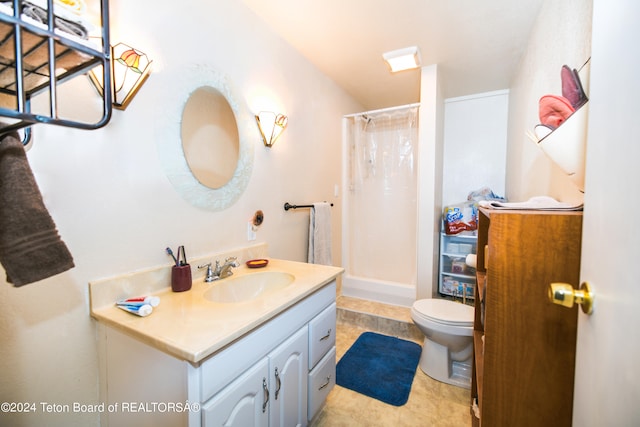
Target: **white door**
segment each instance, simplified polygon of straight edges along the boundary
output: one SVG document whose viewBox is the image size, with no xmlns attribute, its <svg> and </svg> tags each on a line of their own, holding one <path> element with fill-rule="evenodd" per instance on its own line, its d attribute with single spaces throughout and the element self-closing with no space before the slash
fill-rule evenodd
<svg viewBox="0 0 640 427">
<path fill-rule="evenodd" d="M 279 346 L 269 355 L 270 380 L 271 386 L 270 417 L 270 427 L 302 427 L 307 425 L 308 359 L 308 328 L 306 324 L 305 326 Z"/>
<path fill-rule="evenodd" d="M 268 387 L 268 359 L 265 357 L 244 373 L 207 402 L 202 407 L 203 416 L 202 423 L 204 427 L 267 427 L 269 420 L 269 401 L 270 397 Z"/>
<path fill-rule="evenodd" d="M 640 38 L 640 3 L 636 0 L 593 0 L 593 31 L 589 112 L 589 131 L 587 154 L 583 240 L 581 263 L 581 280 L 590 282 L 596 295 L 594 312 L 590 317 L 579 311 L 579 317 L 573 423 L 575 427 L 626 426 L 640 426 L 640 286 L 640 46 L 637 42 Z"/>
</svg>

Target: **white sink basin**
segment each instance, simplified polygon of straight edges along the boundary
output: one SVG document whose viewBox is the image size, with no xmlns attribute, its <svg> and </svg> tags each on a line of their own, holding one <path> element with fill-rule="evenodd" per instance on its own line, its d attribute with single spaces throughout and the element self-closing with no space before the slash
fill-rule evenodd
<svg viewBox="0 0 640 427">
<path fill-rule="evenodd" d="M 276 271 L 265 271 L 263 272 L 250 273 L 239 276 L 233 276 L 229 278 L 223 279 L 213 285 L 214 286 L 203 294 L 204 298 L 210 301 L 221 303 L 239 303 L 255 299 L 266 293 L 281 289 L 289 285 L 294 281 L 295 277 L 289 273 Z"/>
</svg>

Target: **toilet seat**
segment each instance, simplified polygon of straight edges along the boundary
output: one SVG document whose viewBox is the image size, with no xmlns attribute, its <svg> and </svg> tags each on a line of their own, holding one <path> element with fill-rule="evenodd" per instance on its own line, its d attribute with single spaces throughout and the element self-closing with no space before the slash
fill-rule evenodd
<svg viewBox="0 0 640 427">
<path fill-rule="evenodd" d="M 457 303 L 448 300 L 438 299 L 424 299 L 415 301 L 412 307 L 414 315 L 418 316 L 436 323 L 452 326 L 465 327 L 472 327 L 474 318 L 474 308 L 465 304 Z"/>
</svg>

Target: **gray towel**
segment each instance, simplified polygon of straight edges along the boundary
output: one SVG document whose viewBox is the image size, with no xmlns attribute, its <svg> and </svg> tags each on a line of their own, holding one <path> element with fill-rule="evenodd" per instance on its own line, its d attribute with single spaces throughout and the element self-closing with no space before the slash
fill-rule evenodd
<svg viewBox="0 0 640 427">
<path fill-rule="evenodd" d="M 308 254 L 308 263 L 328 265 L 332 265 L 331 236 L 331 205 L 325 201 L 318 203 L 314 203 L 310 213 L 309 239 Z"/>
<path fill-rule="evenodd" d="M 44 204 L 43 200 L 28 162 L 24 148 L 16 132 L 1 136 L 0 143 L 0 262 L 5 269 L 8 282 L 20 286 L 35 282 L 63 272 L 74 267 L 73 259 L 66 246 L 59 236 L 54 223 Z"/>
</svg>

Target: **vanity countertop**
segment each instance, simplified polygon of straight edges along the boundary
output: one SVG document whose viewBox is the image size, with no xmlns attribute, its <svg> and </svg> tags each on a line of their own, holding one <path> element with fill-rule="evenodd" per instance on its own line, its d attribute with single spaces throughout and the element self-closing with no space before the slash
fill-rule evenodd
<svg viewBox="0 0 640 427">
<path fill-rule="evenodd" d="M 280 271 L 289 273 L 295 276 L 294 282 L 285 288 L 265 294 L 253 300 L 237 303 L 219 303 L 206 300 L 203 296 L 208 290 L 227 279 L 205 284 L 202 279 L 194 279 L 191 290 L 183 292 L 172 292 L 170 286 L 162 287 L 132 283 L 139 279 L 132 275 L 90 283 L 91 316 L 98 321 L 123 332 L 149 345 L 180 359 L 196 364 L 284 311 L 328 284 L 344 271 L 341 267 L 328 266 L 276 259 L 271 259 L 266 267 L 259 269 L 251 269 L 243 265 L 234 270 L 234 277 L 261 271 Z M 151 291 L 160 298 L 160 303 L 148 317 L 140 317 L 126 312 L 114 306 L 117 299 L 147 294 Z M 147 280 L 166 276 L 166 272 L 147 272 L 142 276 Z"/>
</svg>

